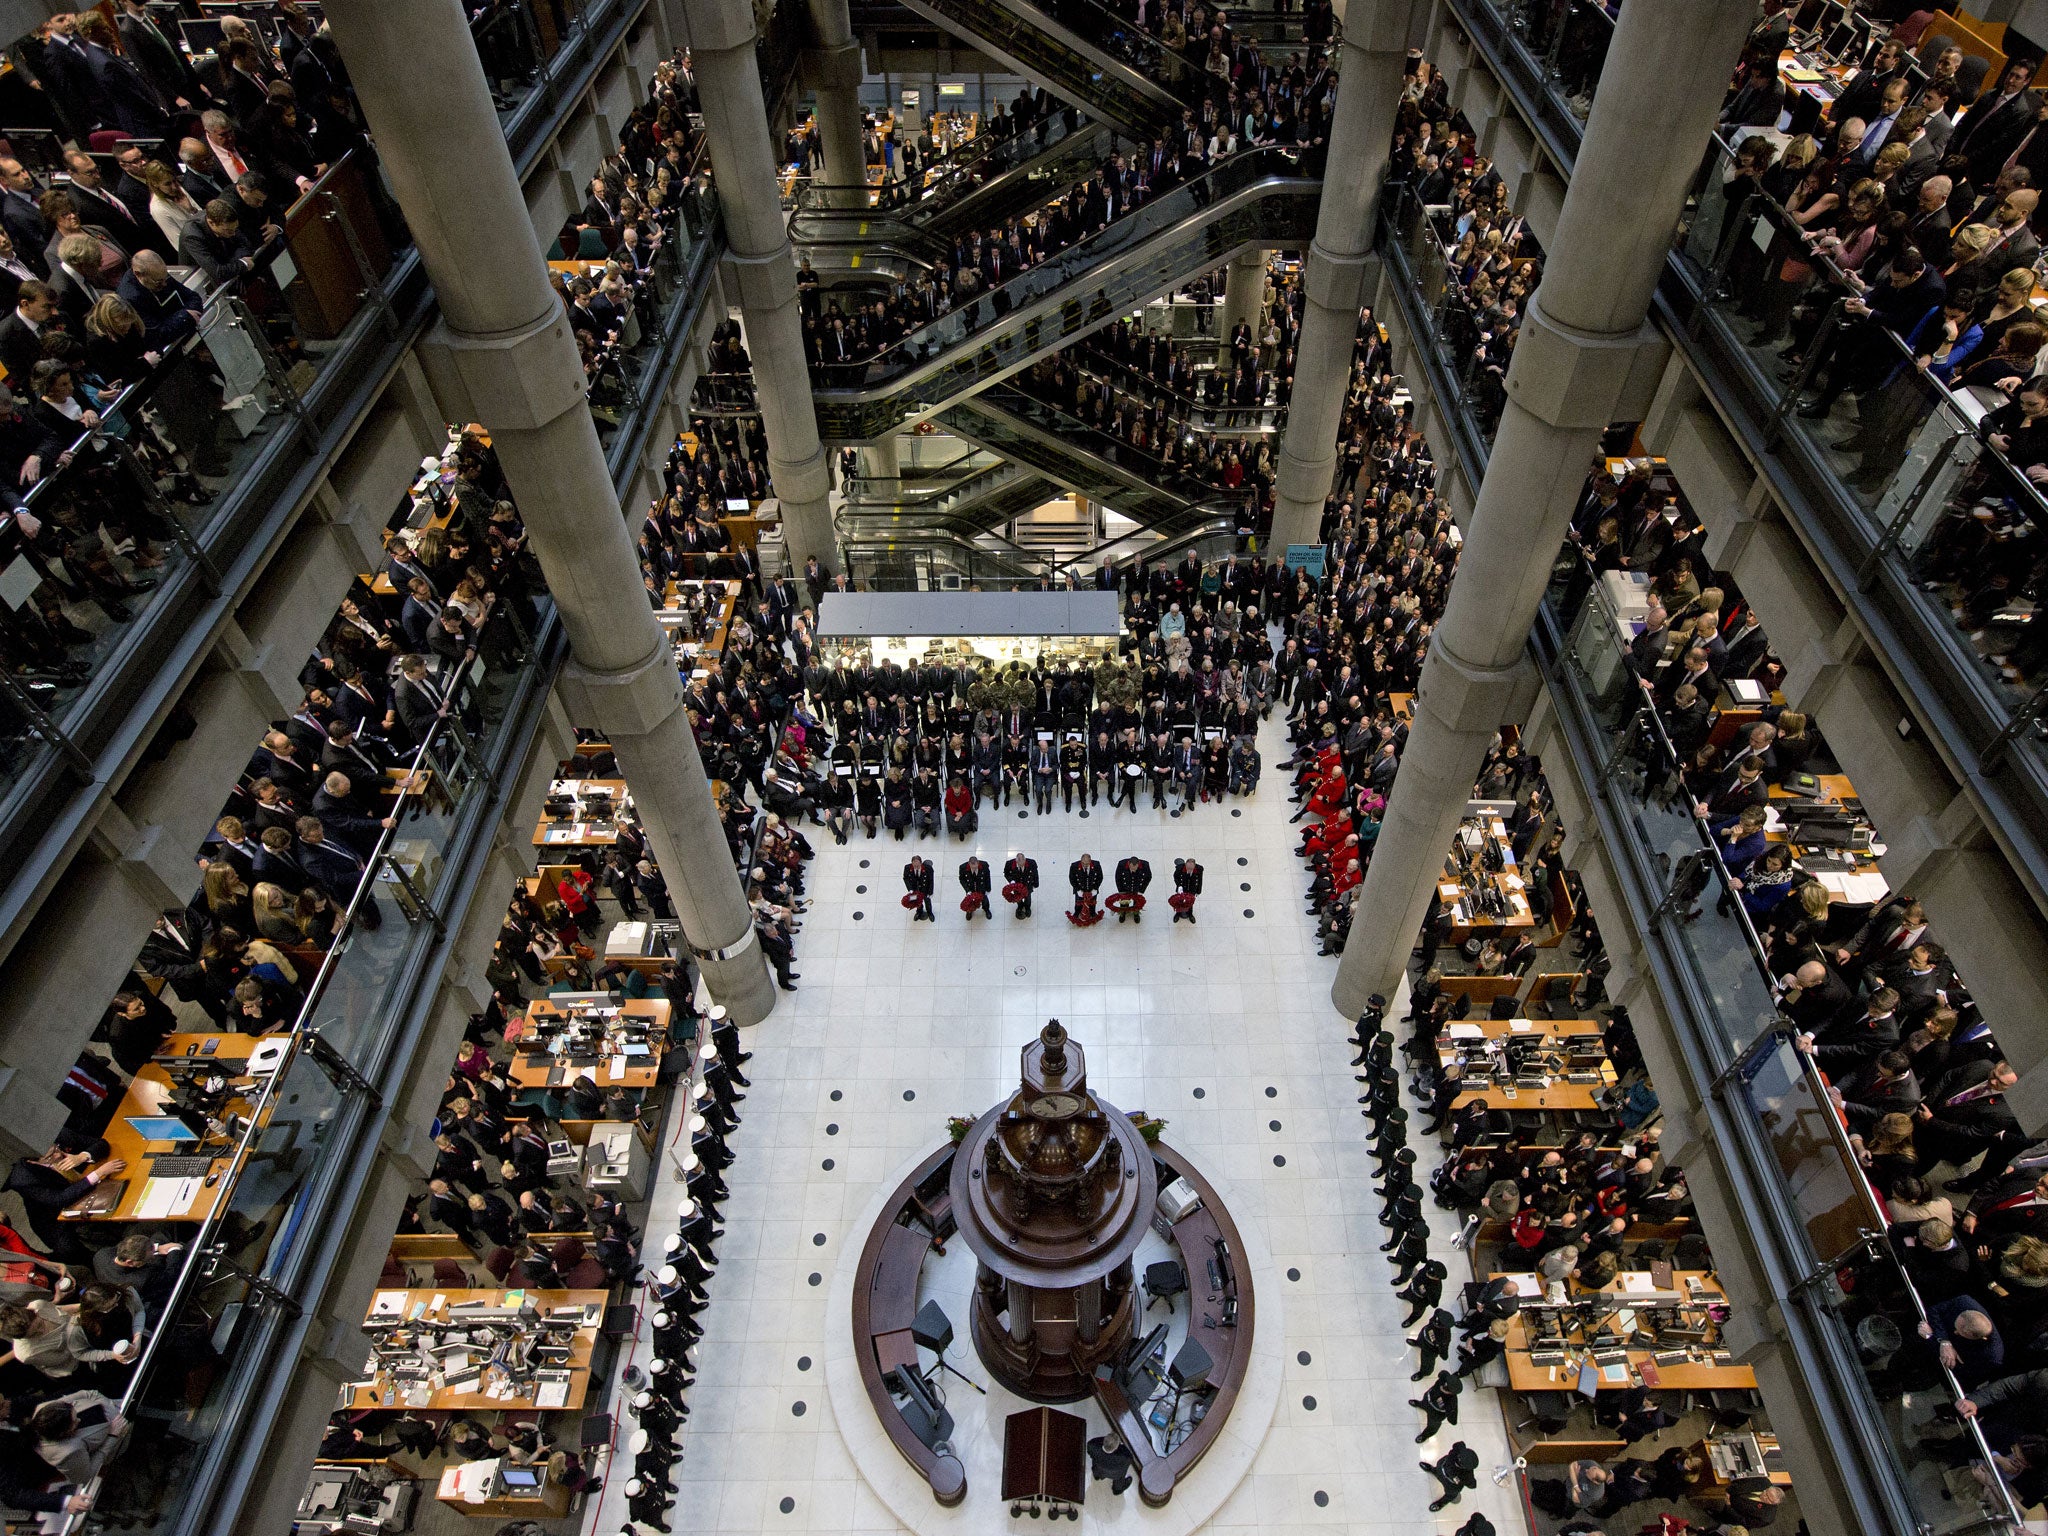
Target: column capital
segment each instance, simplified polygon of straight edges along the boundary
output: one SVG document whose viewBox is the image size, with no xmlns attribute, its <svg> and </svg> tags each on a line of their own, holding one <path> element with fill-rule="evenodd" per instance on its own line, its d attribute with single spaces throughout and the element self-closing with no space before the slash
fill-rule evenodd
<svg viewBox="0 0 2048 1536">
<path fill-rule="evenodd" d="M 632 736 L 646 736 L 683 706 L 680 676 L 665 643 L 636 665 L 617 671 L 599 671 L 572 660 L 565 668 L 559 686 L 572 718 L 591 720 L 611 731 Z"/>
<path fill-rule="evenodd" d="M 1343 45 L 1370 54 L 1405 53 L 1410 43 L 1415 0 L 1366 0 L 1349 6 L 1345 16 Z"/>
<path fill-rule="evenodd" d="M 788 245 L 784 244 L 765 254 L 749 255 L 730 250 L 723 260 L 729 284 L 728 293 L 737 295 L 741 307 L 747 311 L 773 310 L 797 299 L 795 272 Z"/>
<path fill-rule="evenodd" d="M 728 56 L 745 49 L 745 64 L 754 67 L 752 51 L 758 39 L 752 5 L 724 3 L 687 6 L 687 30 L 694 71 L 701 68 L 707 56 Z"/>
<path fill-rule="evenodd" d="M 451 415 L 488 424 L 493 431 L 522 432 L 543 427 L 572 410 L 587 410 L 584 374 L 568 324 L 559 307 L 518 331 L 475 335 L 455 330 L 444 319 L 438 322 L 422 346 L 422 361 L 436 395 Z"/>
<path fill-rule="evenodd" d="M 1520 407 L 1556 429 L 1605 428 L 1616 420 L 1639 420 L 1647 409 L 1668 356 L 1669 345 L 1647 320 L 1627 333 L 1604 334 L 1579 331 L 1559 322 L 1543 307 L 1540 287 L 1530 298 L 1505 388 Z"/>
<path fill-rule="evenodd" d="M 1311 243 L 1309 259 L 1305 265 L 1303 279 L 1305 297 L 1310 303 L 1324 308 L 1355 315 L 1363 304 L 1368 287 L 1368 265 L 1372 258 L 1367 251 L 1348 253 L 1332 251 L 1317 239 Z"/>
<path fill-rule="evenodd" d="M 842 44 L 818 46 L 806 49 L 802 55 L 805 80 L 813 90 L 857 90 L 862 83 L 864 71 L 860 44 L 850 41 Z"/>
<path fill-rule="evenodd" d="M 1461 658 L 1446 645 L 1440 633 L 1433 638 L 1413 704 L 1418 715 L 1425 710 L 1452 730 L 1494 729 L 1507 719 L 1520 671 L 1520 658 L 1506 666 L 1494 667 Z"/>
</svg>

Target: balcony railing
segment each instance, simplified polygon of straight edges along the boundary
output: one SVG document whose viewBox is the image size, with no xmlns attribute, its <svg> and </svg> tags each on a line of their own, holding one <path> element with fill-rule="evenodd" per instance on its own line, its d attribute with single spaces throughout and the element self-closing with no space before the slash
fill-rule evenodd
<svg viewBox="0 0 2048 1536">
<path fill-rule="evenodd" d="M 1740 1206 L 1758 1219 L 1751 1237 L 1769 1270 L 1793 1347 L 1808 1356 L 1807 1386 L 1841 1433 L 1845 1467 L 1860 1466 L 1878 1514 L 1865 1528 L 1930 1533 L 2020 1529 L 2020 1514 L 1973 1419 L 1947 1454 L 1923 1441 L 1929 1401 L 1901 1389 L 1917 1347 L 1908 1337 L 1927 1316 L 1888 1237 L 1889 1216 L 1868 1180 L 1826 1080 L 1781 1016 L 1767 952 L 1682 776 L 1680 760 L 1628 652 L 1633 633 L 1577 546 L 1568 544 L 1557 564 L 1532 641 L 1638 931 L 1642 934 L 1695 1081 L 1711 1087 L 1719 1147 L 1732 1179 L 1749 1188 Z M 1936 1364 L 1925 1376 L 1950 1406 L 1965 1396 L 1953 1373 Z M 1960 1465 L 1981 1471 L 1962 1488 L 1951 1475 Z"/>
</svg>

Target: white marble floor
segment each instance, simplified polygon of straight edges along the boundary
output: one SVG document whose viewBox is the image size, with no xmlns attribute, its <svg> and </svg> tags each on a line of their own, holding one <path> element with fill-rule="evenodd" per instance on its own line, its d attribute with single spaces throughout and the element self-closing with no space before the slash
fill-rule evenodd
<svg viewBox="0 0 2048 1536">
<path fill-rule="evenodd" d="M 900 905 L 902 864 L 917 844 L 859 836 L 843 849 L 812 828 L 811 908 L 797 946 L 801 984 L 745 1042 L 754 1055 L 703 1339 L 671 1526 L 690 1533 L 904 1530 L 856 1469 L 826 1390 L 827 1306 L 834 1270 L 863 1208 L 911 1155 L 939 1144 L 948 1114 L 974 1115 L 1015 1087 L 1019 1048 L 1052 1016 L 1087 1048 L 1091 1083 L 1116 1104 L 1167 1118 L 1167 1138 L 1233 1191 L 1232 1216 L 1264 1238 L 1280 1276 L 1285 1372 L 1277 1411 L 1246 1476 L 1203 1528 L 1238 1532 L 1316 1526 L 1375 1533 L 1451 1532 L 1476 1510 L 1510 1533 L 1524 1522 L 1490 1474 L 1507 1455 L 1494 1395 L 1468 1389 L 1457 1428 L 1418 1448 L 1410 1371 L 1380 1225 L 1344 1022 L 1327 1003 L 1336 961 L 1319 956 L 1294 845 L 1284 734 L 1276 720 L 1264 729 L 1265 787 L 1257 799 L 1202 806 L 1177 819 L 1152 810 L 1031 815 L 985 810 L 975 845 L 997 870 L 1012 849 L 1037 857 L 1044 882 L 1034 918 L 962 921 L 954 872 L 967 849 L 948 837 L 923 843 L 941 872 L 936 924 L 913 923 Z M 1150 910 L 1143 924 L 1076 929 L 1062 918 L 1066 865 L 1085 848 L 1106 866 L 1135 851 L 1155 868 Z M 1426 1510 L 1437 1489 L 1415 1463 L 1446 1450 L 1457 1435 L 1480 1454 L 1480 1488 L 1438 1516 Z M 1200 859 L 1208 879 L 1195 926 L 1169 921 L 1172 858 Z M 993 1488 L 971 1489 L 972 1529 L 998 1531 L 1012 1524 Z M 1444 1213 L 1433 1212 L 1453 1294 L 1468 1271 Z M 626 1467 L 610 1478 L 592 1529 L 618 1530 Z M 658 1214 L 649 1229 L 650 1255 L 674 1224 Z"/>
</svg>

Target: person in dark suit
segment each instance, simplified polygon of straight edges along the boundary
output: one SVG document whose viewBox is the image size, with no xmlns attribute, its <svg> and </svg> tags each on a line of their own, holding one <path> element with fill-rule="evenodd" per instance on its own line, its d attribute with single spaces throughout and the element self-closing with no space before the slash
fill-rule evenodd
<svg viewBox="0 0 2048 1536">
<path fill-rule="evenodd" d="M 971 900 L 963 915 L 969 923 L 978 909 L 986 919 L 993 920 L 989 894 L 992 889 L 992 876 L 988 863 L 977 855 L 971 855 L 959 865 L 958 877 L 963 893 Z"/>
<path fill-rule="evenodd" d="M 913 914 L 913 921 L 936 921 L 930 905 L 935 887 L 934 869 L 930 861 L 914 854 L 904 867 L 903 876 L 906 893 L 918 898 Z"/>
<path fill-rule="evenodd" d="M 1117 893 L 1142 896 L 1150 886 L 1153 871 L 1147 861 L 1134 855 L 1119 861 L 1114 872 Z M 1139 909 L 1118 912 L 1119 925 L 1128 919 L 1134 922 L 1142 922 L 1142 913 Z"/>
<path fill-rule="evenodd" d="M 2038 64 L 2034 59 L 2016 58 L 2009 61 L 1996 84 L 1986 89 L 1959 119 L 1949 142 L 1949 153 L 1967 158 L 1969 179 L 1977 185 L 1988 185 L 2033 127 L 2042 105 L 2036 92 L 2030 89 Z"/>
<path fill-rule="evenodd" d="M 1040 882 L 1039 870 L 1035 859 L 1021 854 L 1014 854 L 1006 861 L 1003 872 L 1005 883 L 1025 886 L 1025 893 L 1016 904 L 1015 915 L 1019 920 L 1031 916 L 1033 895 Z"/>
<path fill-rule="evenodd" d="M 125 54 L 151 84 L 161 102 L 170 107 L 189 108 L 200 99 L 202 93 L 195 76 L 177 44 L 150 17 L 141 0 L 121 0 L 117 29 Z"/>
<path fill-rule="evenodd" d="M 0 324 L 0 361 L 10 378 L 26 384 L 43 355 L 43 333 L 57 318 L 59 311 L 59 292 L 49 284 L 39 281 L 23 282 L 18 291 L 15 308 Z"/>
<path fill-rule="evenodd" d="M 94 77 L 103 120 L 100 126 L 116 129 L 133 137 L 162 138 L 170 124 L 165 102 L 149 79 L 134 62 L 120 53 L 114 26 L 97 10 L 81 13 L 76 28 L 80 51 Z"/>
<path fill-rule="evenodd" d="M 47 275 L 47 266 L 42 254 L 53 232 L 37 206 L 41 191 L 33 177 L 19 161 L 8 157 L 0 157 L 0 225 L 11 239 L 17 258 L 39 275 Z"/>
<path fill-rule="evenodd" d="M 1949 1181 L 1949 1190 L 1978 1188 L 1996 1178 L 2027 1141 L 2004 1095 L 2018 1082 L 2018 1074 L 2005 1060 L 1967 1062 L 1944 1075 L 1915 1112 L 1915 1142 L 1928 1160 L 1943 1159 L 1961 1167 L 1982 1153 L 1985 1159 L 1975 1173 L 1964 1179 Z"/>
</svg>

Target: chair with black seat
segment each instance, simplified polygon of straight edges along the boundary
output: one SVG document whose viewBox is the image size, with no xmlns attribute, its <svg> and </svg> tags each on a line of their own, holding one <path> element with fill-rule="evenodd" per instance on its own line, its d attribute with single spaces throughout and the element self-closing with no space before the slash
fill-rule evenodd
<svg viewBox="0 0 2048 1536">
<path fill-rule="evenodd" d="M 1707 1406 L 1713 1414 L 1716 1427 L 1723 1430 L 1738 1430 L 1747 1426 L 1761 1407 L 1760 1395 L 1753 1390 L 1742 1388 L 1715 1388 L 1706 1392 Z"/>
<path fill-rule="evenodd" d="M 1532 1392 L 1522 1394 L 1522 1402 L 1530 1417 L 1515 1427 L 1519 1430 L 1533 1424 L 1543 1435 L 1555 1435 L 1563 1432 L 1568 1424 L 1574 1401 L 1572 1394 L 1565 1392 Z"/>
<path fill-rule="evenodd" d="M 441 1289 L 467 1289 L 470 1285 L 470 1279 L 467 1271 L 459 1261 L 446 1258 L 433 1260 L 434 1284 Z"/>
<path fill-rule="evenodd" d="M 1148 1299 L 1147 1311 L 1160 1300 L 1165 1300 L 1171 1314 L 1175 1309 L 1173 1298 L 1188 1291 L 1188 1279 L 1183 1266 L 1176 1261 L 1164 1260 L 1147 1265 L 1143 1283 Z"/>
</svg>

